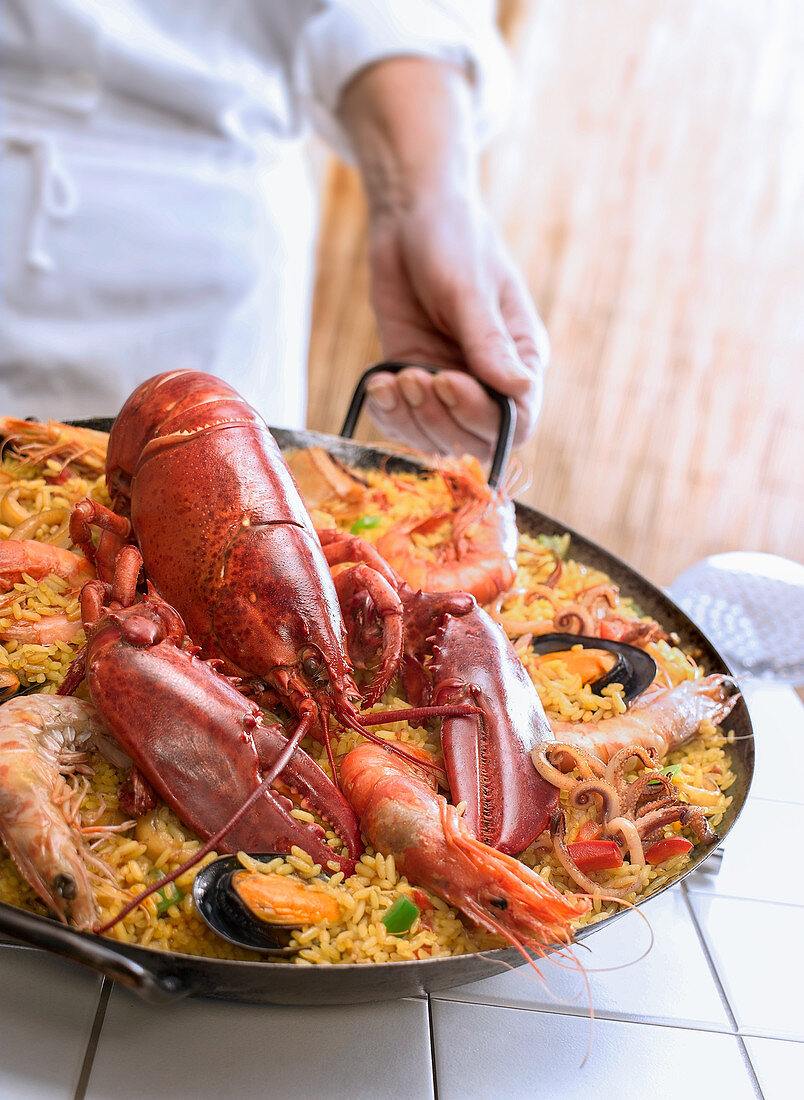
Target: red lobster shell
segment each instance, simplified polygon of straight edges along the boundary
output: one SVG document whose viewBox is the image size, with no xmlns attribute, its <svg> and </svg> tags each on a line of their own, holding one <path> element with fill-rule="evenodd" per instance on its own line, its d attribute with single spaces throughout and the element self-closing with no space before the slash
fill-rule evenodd
<svg viewBox="0 0 804 1100">
<path fill-rule="evenodd" d="M 132 527 L 143 557 L 147 577 L 183 618 L 189 634 L 206 655 L 222 658 L 226 671 L 248 679 L 259 678 L 298 714 L 314 706 L 324 720 L 331 710 L 347 725 L 355 725 L 360 697 L 345 649 L 345 634 L 333 582 L 313 527 L 279 449 L 263 420 L 230 386 L 213 376 L 197 372 L 177 371 L 159 375 L 139 387 L 125 403 L 111 431 L 106 477 L 118 511 L 127 497 Z"/>
</svg>

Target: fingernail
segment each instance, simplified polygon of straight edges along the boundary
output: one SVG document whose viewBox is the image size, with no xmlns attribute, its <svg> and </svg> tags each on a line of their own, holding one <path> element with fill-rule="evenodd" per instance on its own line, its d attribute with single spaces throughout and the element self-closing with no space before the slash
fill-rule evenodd
<svg viewBox="0 0 804 1100">
<path fill-rule="evenodd" d="M 450 379 L 444 376 L 436 376 L 433 382 L 433 388 L 443 404 L 449 407 L 454 407 L 457 403 L 457 396 L 453 385 Z"/>
<path fill-rule="evenodd" d="M 423 403 L 424 397 L 424 392 L 420 383 L 415 378 L 407 377 L 403 374 L 399 378 L 399 384 L 405 399 L 410 406 L 414 407 L 418 407 Z"/>
<path fill-rule="evenodd" d="M 394 409 L 396 405 L 396 396 L 392 387 L 388 384 L 384 382 L 374 382 L 367 385 L 367 395 L 370 401 L 374 403 L 380 409 L 384 411 L 390 411 Z"/>
<path fill-rule="evenodd" d="M 512 355 L 505 357 L 504 364 L 505 369 L 511 376 L 523 379 L 532 380 L 533 376 L 533 372 L 516 357 Z"/>
</svg>

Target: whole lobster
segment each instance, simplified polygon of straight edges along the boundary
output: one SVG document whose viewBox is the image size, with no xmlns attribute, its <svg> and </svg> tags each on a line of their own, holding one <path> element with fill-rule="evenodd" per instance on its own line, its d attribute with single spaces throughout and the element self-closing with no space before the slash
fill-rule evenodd
<svg viewBox="0 0 804 1100">
<path fill-rule="evenodd" d="M 107 482 L 115 507 L 114 513 L 89 499 L 76 506 L 71 522 L 72 539 L 96 565 L 101 579 L 121 587 L 114 570 L 122 547 L 132 535 L 139 547 L 147 576 L 181 627 L 158 628 L 146 663 L 121 609 L 134 599 L 112 591 L 113 608 L 102 631 L 92 625 L 102 617 L 103 598 L 95 596 L 86 624 L 92 629 L 87 664 L 93 676 L 102 646 L 109 650 L 107 686 L 114 683 L 113 664 L 119 662 L 117 691 L 126 696 L 127 732 L 121 727 L 113 689 L 92 689 L 92 697 L 150 783 L 187 823 L 205 836 L 214 835 L 222 817 L 209 793 L 210 771 L 202 782 L 182 782 L 182 773 L 195 776 L 204 761 L 231 755 L 237 774 L 222 793 L 231 816 L 258 782 L 259 746 L 245 745 L 238 719 L 233 735 L 225 729 L 240 704 L 230 695 L 223 710 L 215 702 L 225 682 L 202 661 L 190 662 L 178 641 L 186 630 L 195 645 L 270 706 L 281 704 L 298 719 L 291 741 L 310 731 L 325 739 L 335 774 L 327 733 L 330 713 L 349 728 L 364 730 L 358 704 L 377 700 L 398 668 L 402 647 L 400 599 L 385 577 L 359 563 L 352 578 L 383 620 L 383 661 L 363 699 L 356 685 L 345 647 L 345 631 L 330 569 L 280 451 L 263 420 L 228 385 L 211 375 L 177 370 L 154 378 L 135 389 L 113 424 L 107 459 Z M 334 800 L 326 774 L 316 768 L 303 791 L 308 806 L 329 821 L 355 854 L 355 817 L 343 799 Z M 328 855 L 309 843 L 308 831 L 284 815 L 252 850 L 287 850 L 295 842 L 319 859 Z M 166 616 L 147 600 L 133 618 Z M 73 691 L 83 675 L 79 664 L 62 687 Z M 171 735 L 164 714 L 177 713 L 177 732 Z M 97 549 L 92 540 L 92 527 L 102 528 Z M 216 716 L 203 719 L 207 699 Z M 292 774 L 288 784 L 299 788 L 301 777 Z M 148 735 L 148 722 L 158 727 L 158 735 Z M 235 833 L 224 843 L 236 845 Z"/>
<path fill-rule="evenodd" d="M 311 713 L 324 728 L 331 712 L 346 726 L 357 727 L 361 699 L 344 646 L 345 633 L 331 575 L 314 530 L 280 450 L 262 419 L 230 386 L 214 376 L 192 371 L 175 371 L 160 375 L 139 386 L 126 402 L 112 427 L 107 460 L 107 483 L 118 516 L 110 517 L 89 500 L 77 508 L 70 533 L 90 558 L 96 557 L 89 530 L 94 522 L 125 538 L 127 515 L 143 558 L 147 577 L 182 617 L 190 636 L 205 655 L 220 658 L 226 671 L 258 686 L 266 703 L 280 702 L 299 716 Z M 362 570 L 360 580 L 383 616 L 386 660 L 366 695 L 369 702 L 382 695 L 397 667 L 402 643 L 400 601 L 391 586 L 373 570 Z M 99 572 L 108 572 L 110 563 L 99 560 Z M 103 539 L 96 555 L 103 558 Z"/>
<path fill-rule="evenodd" d="M 524 669 L 468 594 L 415 594 L 376 553 L 365 554 L 363 541 L 324 537 L 323 551 L 281 453 L 263 420 L 228 385 L 210 375 L 176 370 L 144 382 L 128 399 L 113 425 L 107 460 L 107 483 L 114 502 L 115 515 L 90 501 L 78 506 L 71 525 L 72 538 L 97 564 L 102 577 L 130 527 L 142 553 L 147 578 L 184 620 L 189 635 L 206 656 L 222 659 L 224 670 L 259 691 L 262 700 L 282 703 L 290 712 L 316 723 L 325 739 L 330 713 L 346 726 L 363 730 L 366 718 L 358 712 L 361 696 L 353 677 L 351 659 L 360 649 L 352 616 L 359 603 L 361 622 L 370 618 L 381 648 L 379 667 L 362 701 L 376 702 L 402 661 L 404 614 L 406 625 L 405 680 L 413 706 L 435 702 L 451 714 L 443 729 L 454 799 L 468 801 L 469 820 L 484 840 L 511 852 L 523 850 L 546 825 L 555 795 L 534 771 L 527 753 L 548 731 L 534 689 L 527 694 Z M 423 668 L 435 631 L 441 630 L 436 678 Z M 89 528 L 96 523 L 105 529 L 96 553 Z M 353 563 L 337 577 L 337 595 L 329 564 Z M 481 704 L 481 721 L 460 723 L 475 708 L 464 703 Z M 489 634 L 490 645 L 464 629 L 471 623 Z M 345 607 L 350 640 L 349 651 L 340 607 Z M 451 627 L 448 613 L 460 619 Z"/>
</svg>

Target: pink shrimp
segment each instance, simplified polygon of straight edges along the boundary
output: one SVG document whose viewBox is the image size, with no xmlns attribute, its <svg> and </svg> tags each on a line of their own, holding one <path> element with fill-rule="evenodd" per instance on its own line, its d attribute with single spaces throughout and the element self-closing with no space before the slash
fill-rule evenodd
<svg viewBox="0 0 804 1100">
<path fill-rule="evenodd" d="M 60 776 L 73 767 L 79 758 L 105 736 L 105 728 L 93 705 L 71 698 L 40 694 L 13 699 L 0 706 L 0 837 L 28 883 L 62 921 L 80 929 L 91 929 L 97 911 L 86 865 L 86 846 L 73 818 L 66 815 L 64 802 L 55 796 Z"/>
<path fill-rule="evenodd" d="M 659 759 L 694 737 L 704 719 L 718 725 L 726 718 L 739 698 L 739 693 L 728 694 L 729 678 L 722 675 L 711 675 L 701 679 L 685 681 L 674 689 L 651 691 L 640 698 L 625 714 L 601 720 L 597 723 L 581 723 L 549 720 L 556 740 L 574 745 L 606 763 L 622 748 L 638 746 L 655 750 Z"/>
<path fill-rule="evenodd" d="M 35 462 L 43 462 L 51 458 L 74 465 L 78 470 L 97 475 L 104 471 L 109 434 L 52 420 L 44 423 L 5 416 L 0 418 L 0 434 L 21 453 Z"/>
<path fill-rule="evenodd" d="M 461 459 L 445 459 L 439 469 L 451 490 L 456 507 L 453 511 L 436 513 L 422 520 L 404 521 L 393 526 L 377 542 L 377 549 L 383 557 L 404 579 L 414 591 L 443 592 L 458 590 L 470 593 L 483 605 L 511 587 L 516 575 L 516 553 L 518 537 L 513 503 L 503 489 L 491 490 L 476 459 L 465 456 Z M 452 538 L 434 548 L 434 559 L 415 549 L 410 535 L 434 531 L 448 520 L 452 526 Z"/>
<path fill-rule="evenodd" d="M 39 618 L 15 617 L 9 613 L 10 605 L 18 599 L 20 594 L 13 586 L 22 582 L 24 574 L 36 581 L 55 575 L 68 582 L 69 588 L 63 595 L 76 595 L 85 582 L 95 576 L 94 566 L 83 556 L 50 544 L 24 539 L 5 539 L 0 545 L 0 589 L 4 594 L 0 599 L 0 640 L 51 646 L 58 641 L 70 643 L 82 628 L 80 616 L 69 618 L 64 611 L 56 611 L 52 614 L 40 614 Z"/>
<path fill-rule="evenodd" d="M 453 806 L 437 794 L 417 770 L 376 744 L 363 743 L 346 755 L 341 765 L 342 789 L 358 815 L 364 835 L 377 851 L 394 857 L 397 866 L 413 883 L 430 889 L 488 931 L 501 935 L 521 949 L 523 944 L 543 951 L 544 945 L 566 944 L 572 941 L 571 921 L 589 910 L 589 899 L 562 895 L 538 875 L 517 860 L 490 847 L 478 840 Z"/>
<path fill-rule="evenodd" d="M 24 573 L 39 581 L 49 575 L 56 575 L 69 582 L 78 590 L 86 580 L 95 578 L 95 569 L 86 557 L 60 547 L 31 539 L 8 539 L 0 542 L 0 590 L 8 591 L 21 580 Z"/>
<path fill-rule="evenodd" d="M 81 618 L 69 619 L 65 613 L 60 612 L 50 615 L 43 615 L 39 620 L 17 619 L 7 616 L 2 619 L 0 627 L 0 642 L 14 641 L 43 646 L 53 645 L 58 642 L 72 643 L 82 628 Z"/>
</svg>

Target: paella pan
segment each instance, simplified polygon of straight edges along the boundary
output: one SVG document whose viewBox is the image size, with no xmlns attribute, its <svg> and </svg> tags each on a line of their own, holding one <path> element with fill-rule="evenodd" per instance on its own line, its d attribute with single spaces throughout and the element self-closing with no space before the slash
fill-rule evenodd
<svg viewBox="0 0 804 1100">
<path fill-rule="evenodd" d="M 435 958 L 415 958 L 407 961 L 300 967 L 292 962 L 202 958 L 104 939 L 60 926 L 50 920 L 3 904 L 0 919 L 4 932 L 73 957 L 124 981 L 154 1000 L 188 993 L 276 1003 L 332 1003 L 383 998 L 448 987 L 492 974 L 502 965 L 515 965 L 523 960 L 511 950 L 493 950 Z M 540 540 L 542 546 L 566 545 L 568 537 L 573 557 L 589 570 L 599 570 L 630 600 L 638 604 L 641 617 L 661 623 L 710 675 L 728 671 L 715 651 L 683 614 L 660 592 L 612 556 L 552 520 L 528 508 L 517 506 L 516 521 L 522 538 Z M 343 439 L 277 430 L 274 434 L 283 450 L 289 452 L 317 445 L 366 477 L 372 470 L 399 480 L 426 470 L 426 461 L 376 448 L 367 448 Z M 727 722 L 735 737 L 729 748 L 732 777 L 728 802 L 717 828 L 720 839 L 729 831 L 746 797 L 753 762 L 749 720 L 742 701 L 738 701 Z M 716 840 L 697 843 L 685 865 L 686 874 L 713 850 Z M 601 923 L 579 928 L 575 938 L 582 939 Z"/>
</svg>

